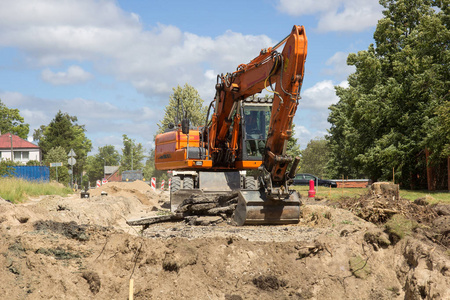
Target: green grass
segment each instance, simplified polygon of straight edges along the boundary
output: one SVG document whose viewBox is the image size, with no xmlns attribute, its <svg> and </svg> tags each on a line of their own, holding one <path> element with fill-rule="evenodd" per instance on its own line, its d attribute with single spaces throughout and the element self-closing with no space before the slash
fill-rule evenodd
<svg viewBox="0 0 450 300">
<path fill-rule="evenodd" d="M 450 204 L 450 192 L 444 191 L 438 191 L 416 190 L 400 190 L 400 196 L 407 199 L 411 201 L 413 201 L 416 199 L 425 197 L 429 202 L 430 204 L 439 203 L 446 203 Z"/>
<path fill-rule="evenodd" d="M 367 193 L 368 189 L 366 188 L 332 188 L 319 186 L 316 190 L 316 197 L 324 198 L 331 200 L 338 200 L 342 198 L 354 198 Z M 400 189 L 400 197 L 413 201 L 418 198 L 426 197 L 430 204 L 439 203 L 446 203 L 450 204 L 450 193 L 446 191 L 440 191 L 432 192 L 428 191 L 412 190 L 406 190 Z M 290 187 L 298 191 L 299 191 L 302 197 L 307 197 L 309 188 L 308 186 L 292 186 Z"/>
<path fill-rule="evenodd" d="M 358 197 L 363 194 L 367 192 L 367 188 L 332 188 L 319 186 L 316 190 L 316 197 L 319 197 L 331 200 L 338 200 L 344 197 Z M 302 197 L 308 197 L 309 186 L 292 186 L 290 187 L 298 191 L 299 191 Z"/>
<path fill-rule="evenodd" d="M 418 225 L 416 222 L 408 219 L 404 216 L 399 214 L 396 214 L 390 218 L 386 223 L 385 226 L 387 230 L 390 235 L 395 235 L 398 239 L 402 239 L 406 236 L 411 234 L 412 230 L 414 230 Z"/>
<path fill-rule="evenodd" d="M 66 196 L 73 192 L 70 188 L 62 186 L 61 184 L 55 183 L 45 183 L 33 182 L 19 179 L 9 178 L 0 178 L 0 197 L 11 202 L 16 203 L 21 202 L 25 200 L 29 197 L 44 195 L 55 195 Z"/>
</svg>

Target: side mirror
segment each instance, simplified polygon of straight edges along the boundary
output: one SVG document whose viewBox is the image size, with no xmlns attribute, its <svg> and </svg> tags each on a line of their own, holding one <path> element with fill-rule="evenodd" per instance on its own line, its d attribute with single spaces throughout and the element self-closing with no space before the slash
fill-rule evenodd
<svg viewBox="0 0 450 300">
<path fill-rule="evenodd" d="M 174 123 L 169 123 L 167 127 L 168 127 L 168 129 L 172 130 L 172 129 L 176 128 L 175 127 Z"/>
<path fill-rule="evenodd" d="M 190 124 L 189 119 L 183 119 L 181 123 L 182 131 L 183 134 L 189 134 L 189 130 Z"/>
</svg>

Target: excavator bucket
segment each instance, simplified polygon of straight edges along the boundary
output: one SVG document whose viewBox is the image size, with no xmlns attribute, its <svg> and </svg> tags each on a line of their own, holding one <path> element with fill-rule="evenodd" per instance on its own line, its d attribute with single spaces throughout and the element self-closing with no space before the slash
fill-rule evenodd
<svg viewBox="0 0 450 300">
<path fill-rule="evenodd" d="M 241 190 L 238 194 L 238 203 L 234 215 L 234 220 L 239 226 L 246 225 L 258 225 L 281 224 L 295 224 L 299 222 L 300 212 L 300 201 L 296 191 L 284 199 L 279 200 L 269 199 L 265 194 L 258 190 Z"/>
</svg>

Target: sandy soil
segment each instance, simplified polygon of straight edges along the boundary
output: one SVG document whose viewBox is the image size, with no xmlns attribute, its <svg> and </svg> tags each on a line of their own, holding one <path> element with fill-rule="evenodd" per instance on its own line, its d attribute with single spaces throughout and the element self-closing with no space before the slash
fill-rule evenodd
<svg viewBox="0 0 450 300">
<path fill-rule="evenodd" d="M 340 208 L 325 200 L 317 201 L 304 199 L 300 224 L 281 226 L 232 226 L 225 221 L 214 226 L 191 226 L 182 221 L 155 224 L 144 230 L 126 225 L 125 220 L 160 214 L 168 197 L 167 193 L 153 192 L 145 182 L 109 183 L 102 188 L 91 192 L 91 197 L 83 199 L 78 195 L 63 198 L 58 196 L 45 196 L 15 205 L 0 198 L 0 293 L 2 299 L 128 299 L 131 278 L 134 282 L 133 299 L 389 299 L 450 299 L 450 253 L 448 239 L 450 232 L 449 217 L 445 207 L 438 210 L 423 204 L 414 206 L 411 215 L 405 214 L 417 223 L 412 232 L 401 239 L 388 235 L 385 230 L 386 214 L 409 211 L 409 204 L 403 203 L 401 207 L 379 206 L 387 199 L 375 197 L 349 201 Z"/>
</svg>

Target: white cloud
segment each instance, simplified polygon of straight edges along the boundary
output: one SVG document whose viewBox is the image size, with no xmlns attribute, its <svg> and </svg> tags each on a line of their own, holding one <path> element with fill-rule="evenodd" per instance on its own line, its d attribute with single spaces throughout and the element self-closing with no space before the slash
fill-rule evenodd
<svg viewBox="0 0 450 300">
<path fill-rule="evenodd" d="M 45 99 L 27 96 L 18 93 L 4 92 L 0 92 L 0 98 L 7 107 L 19 109 L 21 115 L 30 126 L 30 136 L 38 128 L 42 125 L 48 125 L 59 110 L 72 116 L 77 116 L 78 120 L 78 124 L 85 125 L 87 132 L 87 136 L 93 141 L 94 151 L 99 146 L 104 146 L 104 136 L 108 137 L 109 144 L 116 144 L 118 139 L 121 139 L 121 134 L 126 134 L 133 138 L 138 142 L 142 142 L 144 146 L 152 146 L 153 136 L 157 129 L 156 120 L 158 120 L 162 114 L 162 110 L 151 107 L 142 107 L 136 108 L 120 107 L 108 102 L 99 102 L 80 98 L 56 100 Z M 103 138 L 97 140 L 97 137 Z"/>
<path fill-rule="evenodd" d="M 294 136 L 297 140 L 297 142 L 300 146 L 301 149 L 305 149 L 309 141 L 315 138 L 320 137 L 324 137 L 327 133 L 325 129 L 321 130 L 317 130 L 311 131 L 313 130 L 309 130 L 304 126 L 300 125 L 296 125 L 294 129 Z"/>
<path fill-rule="evenodd" d="M 330 80 L 325 80 L 315 84 L 315 85 L 305 90 L 302 94 L 302 98 L 300 101 L 299 108 L 302 109 L 327 110 L 330 105 L 337 103 L 338 97 L 336 96 L 333 82 Z"/>
<path fill-rule="evenodd" d="M 329 106 L 337 103 L 339 99 L 335 93 L 335 86 L 348 87 L 348 81 L 343 81 L 337 84 L 330 80 L 324 80 L 303 91 L 297 112 L 294 120 L 295 128 L 295 137 L 299 140 L 301 148 L 305 148 L 308 142 L 312 139 L 318 137 L 322 137 L 326 135 L 330 125 L 327 120 L 329 113 Z"/>
<path fill-rule="evenodd" d="M 54 72 L 47 68 L 47 69 L 43 70 L 41 74 L 41 78 L 46 82 L 50 83 L 54 85 L 67 85 L 79 83 L 87 81 L 93 77 L 89 72 L 87 72 L 80 67 L 75 65 L 73 65 L 68 68 L 66 72 Z"/>
<path fill-rule="evenodd" d="M 355 66 L 351 66 L 347 65 L 347 61 L 348 53 L 340 52 L 336 52 L 333 56 L 328 59 L 325 64 L 330 67 L 324 70 L 324 74 L 331 75 L 340 80 L 346 79 L 349 75 L 355 72 Z"/>
<path fill-rule="evenodd" d="M 298 16 L 311 14 L 318 15 L 318 30 L 323 32 L 334 31 L 346 31 L 359 32 L 376 25 L 378 20 L 382 17 L 382 7 L 377 0 L 323 0 L 319 1 L 313 0 L 305 0 L 301 1 L 295 0 L 279 0 L 278 10 L 292 16 Z"/>
<path fill-rule="evenodd" d="M 215 78 L 206 70 L 219 70 L 224 73 L 234 71 L 237 65 L 248 62 L 258 54 L 261 48 L 272 46 L 276 43 L 266 36 L 245 35 L 229 31 L 215 37 L 200 36 L 187 32 L 182 32 L 178 27 L 161 24 L 145 30 L 138 15 L 122 11 L 114 0 L 92 1 L 86 0 L 74 1 L 44 0 L 30 2 L 26 0 L 1 0 L 0 5 L 0 46 L 12 47 L 21 50 L 29 64 L 44 68 L 42 73 L 43 79 L 54 84 L 64 84 L 71 81 L 69 71 L 54 73 L 49 67 L 58 67 L 67 61 L 91 62 L 94 71 L 109 75 L 123 81 L 130 82 L 140 92 L 146 95 L 162 94 L 167 97 L 177 85 L 183 85 L 187 82 L 197 88 L 202 95 L 213 98 L 214 94 Z"/>
</svg>

